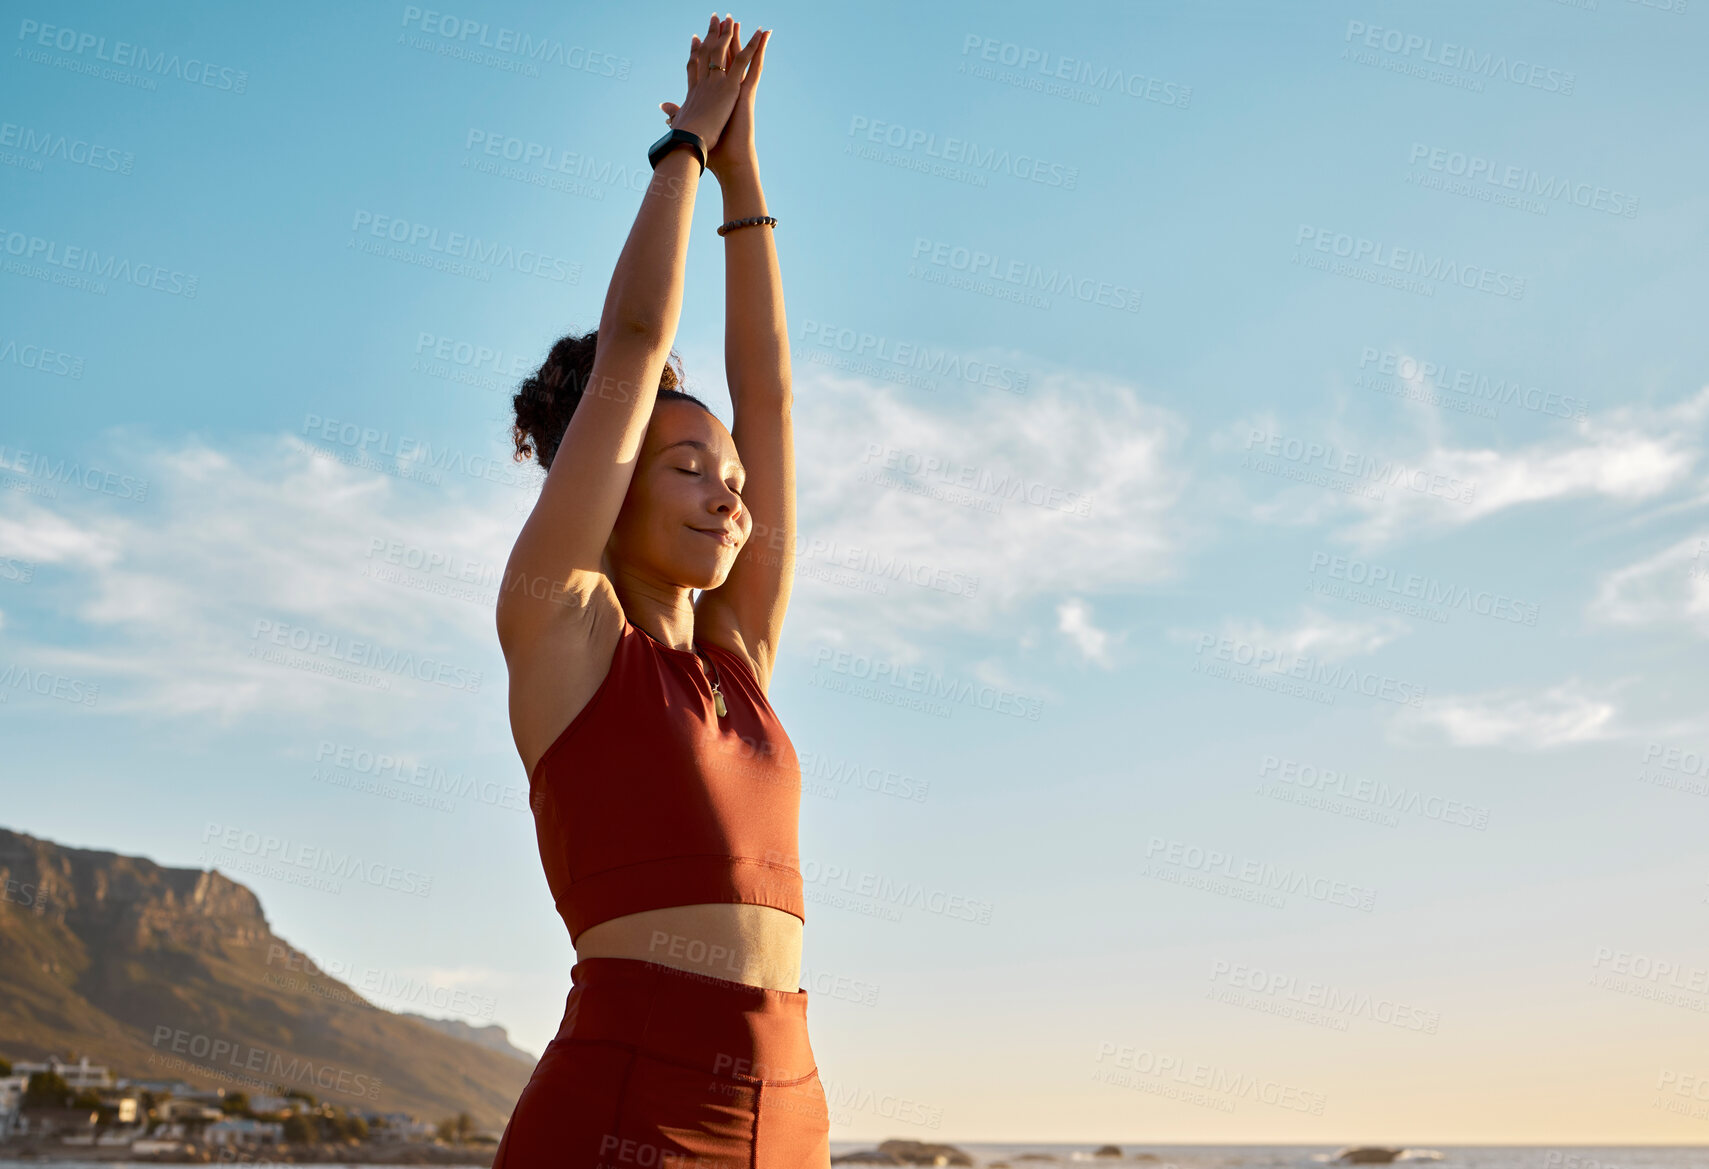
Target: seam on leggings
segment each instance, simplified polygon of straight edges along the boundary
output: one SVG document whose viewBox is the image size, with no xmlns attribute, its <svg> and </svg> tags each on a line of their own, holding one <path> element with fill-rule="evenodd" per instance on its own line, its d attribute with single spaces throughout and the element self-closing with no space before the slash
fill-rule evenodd
<svg viewBox="0 0 1709 1169">
<path fill-rule="evenodd" d="M 750 1164 L 749 1169 L 757 1169 L 760 1134 L 760 1119 L 764 1101 L 764 1088 L 763 1082 L 754 1088 L 753 1124 L 750 1144 Z"/>
<path fill-rule="evenodd" d="M 639 1044 L 631 1045 L 630 1058 L 618 1094 L 616 1113 L 614 1118 L 612 1136 L 620 1141 L 624 1109 L 627 1102 L 627 1092 L 634 1075 L 639 1056 Z M 657 1000 L 657 991 L 656 987 L 650 988 L 647 1005 L 648 1009 L 640 1030 L 640 1038 L 644 1040 L 647 1036 L 651 1019 Z"/>
<path fill-rule="evenodd" d="M 623 1137 L 622 1133 L 628 1088 L 634 1073 L 637 1061 L 637 1054 L 634 1048 L 629 1048 L 629 1059 L 619 1086 L 616 1103 L 608 1136 L 612 1141 L 621 1143 Z M 603 1150 L 600 1158 L 603 1160 Z"/>
<path fill-rule="evenodd" d="M 771 1087 L 787 1087 L 796 1086 L 810 1081 L 818 1073 L 816 1067 L 805 1075 L 790 1079 L 767 1079 L 758 1081 L 761 1085 Z"/>
</svg>

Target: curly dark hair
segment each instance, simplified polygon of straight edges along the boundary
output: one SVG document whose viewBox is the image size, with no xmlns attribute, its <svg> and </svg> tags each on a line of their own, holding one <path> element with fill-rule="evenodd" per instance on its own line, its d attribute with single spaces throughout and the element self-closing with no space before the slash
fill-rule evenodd
<svg viewBox="0 0 1709 1169">
<path fill-rule="evenodd" d="M 537 371 L 522 381 L 512 400 L 515 419 L 512 429 L 516 462 L 524 461 L 531 456 L 548 472 L 593 368 L 598 333 L 596 329 L 584 333 L 560 336 Z M 662 371 L 656 400 L 686 400 L 712 412 L 699 398 L 678 388 L 684 383 L 679 360 L 673 348 Z"/>
</svg>

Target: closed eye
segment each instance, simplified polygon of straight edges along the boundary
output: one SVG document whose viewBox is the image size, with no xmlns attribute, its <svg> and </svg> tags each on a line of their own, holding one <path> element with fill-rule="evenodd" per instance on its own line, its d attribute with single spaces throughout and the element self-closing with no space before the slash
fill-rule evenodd
<svg viewBox="0 0 1709 1169">
<path fill-rule="evenodd" d="M 697 476 L 701 474 L 699 471 L 687 468 L 677 468 L 680 472 Z M 733 492 L 739 496 L 742 495 L 742 487 L 735 485 L 730 485 Z"/>
</svg>

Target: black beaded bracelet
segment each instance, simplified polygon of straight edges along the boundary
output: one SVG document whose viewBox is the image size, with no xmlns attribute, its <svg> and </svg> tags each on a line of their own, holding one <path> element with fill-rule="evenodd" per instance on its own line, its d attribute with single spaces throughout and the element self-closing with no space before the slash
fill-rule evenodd
<svg viewBox="0 0 1709 1169">
<path fill-rule="evenodd" d="M 731 231 L 744 226 L 764 224 L 775 227 L 777 222 L 776 218 L 768 215 L 747 218 L 730 221 L 718 227 L 717 232 L 721 237 Z"/>
</svg>

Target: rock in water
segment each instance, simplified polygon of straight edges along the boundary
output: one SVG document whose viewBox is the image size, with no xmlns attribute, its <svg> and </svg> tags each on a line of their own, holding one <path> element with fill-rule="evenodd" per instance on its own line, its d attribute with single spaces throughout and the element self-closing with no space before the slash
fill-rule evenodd
<svg viewBox="0 0 1709 1169">
<path fill-rule="evenodd" d="M 975 1163 L 970 1155 L 951 1145 L 933 1144 L 910 1140 L 893 1139 L 882 1142 L 876 1150 L 860 1150 L 835 1156 L 831 1159 L 833 1163 L 851 1162 L 917 1166 L 963 1166 L 971 1168 Z"/>
<path fill-rule="evenodd" d="M 1343 1148 L 1334 1159 L 1340 1162 L 1352 1164 L 1391 1164 L 1404 1150 L 1370 1146 Z"/>
</svg>

